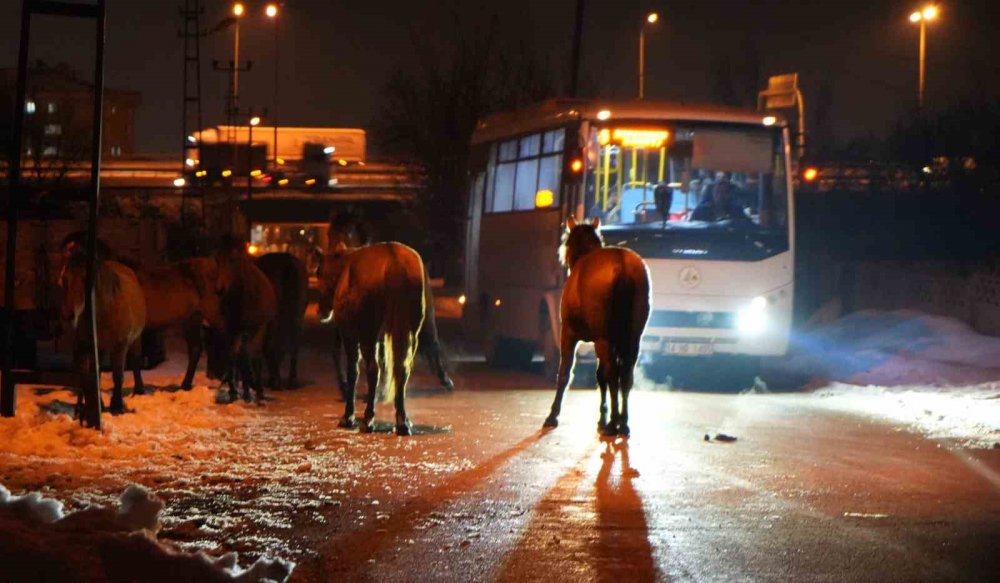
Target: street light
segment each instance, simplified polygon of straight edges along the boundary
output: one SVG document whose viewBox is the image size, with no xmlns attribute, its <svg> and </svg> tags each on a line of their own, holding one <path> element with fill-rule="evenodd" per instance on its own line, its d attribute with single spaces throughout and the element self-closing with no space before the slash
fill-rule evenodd
<svg viewBox="0 0 1000 583">
<path fill-rule="evenodd" d="M 274 42 L 273 47 L 274 69 L 273 94 L 272 105 L 273 145 L 272 160 L 275 167 L 277 166 L 278 152 L 278 113 L 279 91 L 279 19 L 278 19 L 280 3 L 269 3 L 266 7 L 265 12 L 266 16 L 274 22 Z"/>
<path fill-rule="evenodd" d="M 927 5 L 922 10 L 913 12 L 909 18 L 911 22 L 920 25 L 919 50 L 919 68 L 918 91 L 918 108 L 922 112 L 924 107 L 925 97 L 926 41 L 926 28 L 927 22 L 935 20 L 937 18 L 939 11 L 936 5 Z"/>
<path fill-rule="evenodd" d="M 659 20 L 659 14 L 655 12 L 651 12 L 646 16 L 645 20 L 640 28 L 639 43 L 639 79 L 638 96 L 640 100 L 644 99 L 645 77 L 645 31 L 647 25 L 655 25 Z"/>
</svg>

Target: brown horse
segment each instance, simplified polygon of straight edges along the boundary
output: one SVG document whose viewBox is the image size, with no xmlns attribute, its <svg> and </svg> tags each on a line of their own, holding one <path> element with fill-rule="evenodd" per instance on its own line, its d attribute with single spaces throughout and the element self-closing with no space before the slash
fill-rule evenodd
<svg viewBox="0 0 1000 583">
<path fill-rule="evenodd" d="M 269 253 L 260 257 L 254 262 L 270 281 L 275 291 L 277 303 L 277 317 L 266 338 L 264 351 L 269 373 L 269 386 L 274 390 L 281 390 L 280 369 L 287 350 L 289 357 L 289 373 L 286 386 L 291 389 L 298 385 L 297 370 L 297 362 L 308 298 L 309 285 L 305 265 L 301 260 L 289 253 Z"/>
<path fill-rule="evenodd" d="M 650 311 L 650 281 L 647 267 L 639 255 L 625 248 L 606 248 L 598 230 L 600 221 L 595 217 L 591 223 L 578 224 L 571 216 L 568 220 L 563 244 L 560 249 L 560 259 L 569 270 L 569 276 L 564 286 L 561 298 L 561 319 L 560 360 L 555 399 L 544 427 L 557 427 L 563 397 L 571 376 L 577 344 L 582 341 L 593 342 L 598 360 L 597 377 L 601 392 L 600 414 L 598 428 L 605 435 L 629 435 L 628 418 L 628 395 L 632 387 L 634 369 L 639 353 L 640 342 Z M 611 392 L 611 420 L 607 421 L 607 391 Z M 619 389 L 622 396 L 619 409 Z"/>
<path fill-rule="evenodd" d="M 454 383 L 447 371 L 442 354 L 441 345 L 436 324 L 436 318 L 429 275 L 425 271 L 425 296 L 424 300 L 425 308 L 424 322 L 419 334 L 418 351 L 440 383 L 441 387 L 448 391 L 454 391 Z M 346 399 L 346 390 L 347 380 L 345 374 L 346 364 L 343 357 L 342 344 L 339 331 L 333 325 L 333 357 L 335 364 L 335 370 L 338 382 L 342 394 Z M 342 255 L 351 248 L 345 245 L 342 250 L 335 250 L 333 256 Z M 327 282 L 331 290 L 335 286 L 335 282 Z M 323 279 L 322 271 L 319 278 Z"/>
<path fill-rule="evenodd" d="M 134 393 L 141 394 L 143 390 L 139 368 L 141 363 L 138 340 L 146 323 L 146 304 L 142 289 L 133 271 L 129 268 L 115 261 L 99 258 L 95 267 L 96 271 L 94 303 L 96 314 L 98 348 L 110 352 L 114 387 L 109 411 L 115 414 L 125 412 L 122 388 L 126 355 L 130 358 L 135 381 Z M 86 375 L 93 365 L 91 361 L 94 353 L 86 326 L 78 326 L 79 320 L 85 309 L 86 285 L 86 270 L 84 253 L 70 252 L 58 280 L 63 296 L 61 315 L 63 319 L 71 324 L 76 331 L 74 346 L 74 364 L 81 375 Z"/>
<path fill-rule="evenodd" d="M 210 258 L 194 258 L 166 266 L 144 270 L 137 270 L 136 274 L 143 291 L 147 308 L 146 330 L 161 329 L 181 324 L 188 351 L 188 364 L 181 388 L 188 391 L 192 388 L 194 375 L 203 350 L 201 329 L 203 320 L 218 320 L 219 300 L 215 290 L 216 262 Z"/>
<path fill-rule="evenodd" d="M 426 279 L 422 260 L 416 251 L 400 243 L 380 243 L 349 251 L 342 244 L 324 260 L 319 310 L 325 322 L 334 321 L 347 358 L 345 396 L 345 411 L 341 426 L 351 428 L 356 427 L 355 410 L 355 389 L 357 380 L 359 348 L 364 361 L 368 387 L 367 403 L 362 430 L 373 431 L 375 399 L 378 389 L 381 366 L 378 360 L 380 346 L 387 373 L 385 400 L 395 399 L 397 435 L 411 435 L 411 424 L 405 410 L 405 392 L 418 344 L 418 338 L 424 320 Z"/>
<path fill-rule="evenodd" d="M 258 402 L 262 404 L 263 392 L 261 357 L 267 335 L 277 315 L 277 300 L 273 285 L 264 273 L 256 266 L 247 253 L 245 245 L 236 238 L 225 238 L 216 255 L 218 271 L 216 289 L 220 304 L 219 315 L 206 318 L 212 330 L 226 345 L 229 358 L 220 360 L 236 366 L 243 384 L 243 396 L 246 401 L 251 399 L 249 391 L 251 384 L 255 390 Z M 237 376 L 228 370 L 229 375 L 230 397 L 235 401 Z"/>
</svg>

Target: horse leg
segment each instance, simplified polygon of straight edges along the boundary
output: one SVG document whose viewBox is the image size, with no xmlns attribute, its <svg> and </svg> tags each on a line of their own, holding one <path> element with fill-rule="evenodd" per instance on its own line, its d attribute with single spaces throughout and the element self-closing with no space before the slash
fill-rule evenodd
<svg viewBox="0 0 1000 583">
<path fill-rule="evenodd" d="M 282 389 L 280 381 L 280 366 L 282 358 L 277 347 L 273 345 L 265 349 L 265 359 L 267 363 L 268 375 L 268 385 L 272 390 L 277 391 Z"/>
<path fill-rule="evenodd" d="M 621 374 L 621 388 L 622 394 L 621 415 L 618 428 L 619 434 L 628 437 L 630 434 L 628 423 L 629 416 L 628 411 L 628 402 L 629 396 L 634 380 L 634 370 L 639 351 L 639 339 L 634 340 L 630 355 L 623 359 Z"/>
<path fill-rule="evenodd" d="M 341 427 L 353 429 L 357 427 L 358 423 L 355 417 L 355 393 L 358 375 L 359 357 L 359 348 L 357 342 L 345 338 L 339 334 L 341 341 L 341 347 L 345 357 L 346 378 L 342 387 L 344 395 L 345 405 L 345 412 L 343 418 L 340 423 Z"/>
<path fill-rule="evenodd" d="M 146 392 L 141 374 L 143 360 L 141 343 L 136 340 L 128 350 L 127 357 L 127 362 L 133 373 L 134 384 L 133 395 L 144 395 Z"/>
<path fill-rule="evenodd" d="M 565 391 L 571 379 L 572 370 L 575 359 L 575 352 L 578 341 L 570 327 L 564 324 L 561 331 L 560 361 L 557 379 L 557 392 L 549 415 L 544 422 L 543 426 L 553 428 L 558 426 L 558 420 Z"/>
<path fill-rule="evenodd" d="M 605 435 L 614 435 L 619 433 L 621 421 L 621 410 L 619 404 L 619 393 L 621 378 L 621 363 L 616 361 L 612 361 L 608 375 L 608 382 L 610 391 L 611 405 L 611 414 L 608 429 Z"/>
<path fill-rule="evenodd" d="M 378 392 L 379 380 L 381 369 L 378 357 L 378 342 L 366 342 L 361 345 L 361 351 L 365 366 L 368 389 L 364 419 L 361 429 L 365 432 L 372 432 L 374 428 L 375 408 L 375 400 Z"/>
<path fill-rule="evenodd" d="M 201 329 L 201 315 L 187 319 L 182 327 L 188 350 L 188 363 L 184 378 L 181 385 L 181 389 L 187 391 L 192 389 L 193 385 L 193 380 L 201 355 L 203 348 Z"/>
<path fill-rule="evenodd" d="M 123 349 L 113 352 L 111 356 L 112 364 L 113 389 L 111 402 L 109 410 L 112 414 L 123 414 L 125 410 L 123 395 L 124 367 L 125 363 L 126 351 Z"/>
<path fill-rule="evenodd" d="M 595 351 L 598 361 L 597 376 L 601 393 L 601 404 L 598 430 L 603 435 L 611 436 L 617 434 L 615 420 L 618 415 L 618 409 L 615 400 L 616 395 L 614 373 L 615 375 L 614 364 L 609 343 L 603 340 L 595 342 Z M 607 406 L 607 395 L 610 386 L 612 399 L 611 408 L 611 423 L 606 422 Z"/>
<path fill-rule="evenodd" d="M 347 392 L 348 378 L 351 360 L 348 354 L 346 354 L 346 344 L 344 344 L 343 336 L 338 329 L 334 325 L 333 332 L 334 341 L 333 344 L 333 357 L 338 384 L 343 398 L 347 401 Z M 355 369 L 355 378 L 357 373 Z"/>
<path fill-rule="evenodd" d="M 300 340 L 302 332 L 300 324 L 293 328 L 289 341 L 289 372 L 287 384 L 287 388 L 292 389 L 297 388 L 299 384 L 297 373 L 297 364 Z"/>
<path fill-rule="evenodd" d="M 423 355 L 428 364 L 437 377 L 442 387 L 449 391 L 454 391 L 454 383 L 447 373 L 442 361 L 440 347 L 437 339 L 432 336 L 419 344 L 419 350 Z"/>
<path fill-rule="evenodd" d="M 608 411 L 607 398 L 608 389 L 607 384 L 606 372 L 599 362 L 596 372 L 596 377 L 598 382 L 600 393 L 600 399 L 599 420 L 597 426 L 599 433 L 605 433 L 607 429 L 607 415 Z"/>
<path fill-rule="evenodd" d="M 410 372 L 408 364 L 412 360 L 407 356 L 412 353 L 410 343 L 416 340 L 416 336 L 406 336 L 399 334 L 389 339 L 393 344 L 392 380 L 395 390 L 396 431 L 399 436 L 408 436 L 412 434 L 412 425 L 405 409 L 405 394 Z"/>
</svg>

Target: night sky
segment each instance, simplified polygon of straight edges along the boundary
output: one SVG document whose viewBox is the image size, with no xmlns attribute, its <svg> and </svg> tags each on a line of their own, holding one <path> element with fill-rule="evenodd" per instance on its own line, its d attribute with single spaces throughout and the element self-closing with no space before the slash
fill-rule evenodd
<svg viewBox="0 0 1000 583">
<path fill-rule="evenodd" d="M 757 43 L 762 76 L 799 70 L 807 105 L 815 105 L 824 82 L 831 86 L 830 105 L 836 139 L 841 142 L 867 134 L 882 135 L 893 122 L 915 106 L 918 29 L 906 17 L 918 4 L 910 0 L 716 0 L 657 2 L 634 0 L 587 0 L 582 76 L 590 92 L 606 97 L 634 97 L 638 27 L 646 10 L 660 10 L 664 21 L 647 36 L 647 97 L 706 102 L 715 98 L 713 70 L 726 58 L 743 67 L 745 47 Z M 472 0 L 434 1 L 369 0 L 357 1 L 287 0 L 281 19 L 281 124 L 367 127 L 378 113 L 380 89 L 394 67 L 413 66 L 415 46 L 440 47 L 483 26 L 495 15 L 502 42 L 507 46 L 525 45 L 550 65 L 559 87 L 565 87 L 575 0 Z M 182 45 L 178 37 L 180 0 L 109 0 L 107 85 L 143 93 L 138 120 L 137 137 L 139 151 L 172 153 L 179 149 Z M 941 16 L 929 31 L 928 106 L 935 109 L 964 98 L 1000 95 L 1000 70 L 993 0 L 941 2 Z M 264 2 L 249 2 L 242 30 L 242 56 L 255 62 L 254 70 L 242 77 L 242 106 L 266 107 L 271 103 L 273 71 L 271 22 L 263 15 Z M 64 61 L 84 71 L 90 71 L 91 31 L 78 23 L 40 19 L 35 27 L 32 57 L 52 63 Z M 221 123 L 225 75 L 211 71 L 211 61 L 231 59 L 232 29 L 203 41 L 205 123 Z M 15 66 L 20 0 L 4 0 L 0 15 L 0 67 Z M 203 26 L 207 28 L 228 14 L 230 2 L 207 0 Z"/>
</svg>

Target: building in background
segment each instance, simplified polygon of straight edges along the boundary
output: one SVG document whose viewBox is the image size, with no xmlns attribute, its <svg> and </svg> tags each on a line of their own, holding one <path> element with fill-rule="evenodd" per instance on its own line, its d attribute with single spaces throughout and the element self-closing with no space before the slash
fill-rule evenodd
<svg viewBox="0 0 1000 583">
<path fill-rule="evenodd" d="M 39 60 L 29 68 L 25 108 L 25 153 L 28 166 L 50 160 L 77 161 L 86 159 L 90 148 L 92 127 L 93 85 L 65 63 L 51 66 Z M 136 111 L 141 102 L 141 94 L 135 91 L 105 88 L 104 103 L 103 154 L 105 158 L 122 158 L 135 155 L 135 125 Z M 0 69 L 0 136 L 5 144 L 9 141 L 13 121 L 13 107 L 17 77 L 16 69 Z"/>
</svg>

